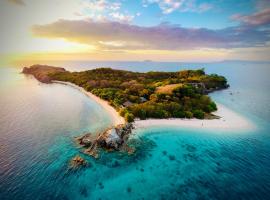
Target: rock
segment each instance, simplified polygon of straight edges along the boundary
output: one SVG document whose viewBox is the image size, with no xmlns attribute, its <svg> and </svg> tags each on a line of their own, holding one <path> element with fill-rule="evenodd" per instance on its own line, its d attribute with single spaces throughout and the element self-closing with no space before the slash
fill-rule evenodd
<svg viewBox="0 0 270 200">
<path fill-rule="evenodd" d="M 84 153 L 93 157 L 97 159 L 99 156 L 97 148 L 89 148 L 85 150 Z"/>
<path fill-rule="evenodd" d="M 132 190 L 131 187 L 128 187 L 127 190 L 128 193 L 131 193 Z"/>
<path fill-rule="evenodd" d="M 128 155 L 131 155 L 135 153 L 135 148 L 134 147 L 130 147 L 126 144 L 124 144 L 122 148 L 122 150 L 128 153 Z"/>
<path fill-rule="evenodd" d="M 112 128 L 101 135 L 98 140 L 98 144 L 102 147 L 108 149 L 118 149 L 120 145 L 121 145 L 123 141 L 121 137 L 117 134 L 117 130 L 116 128 Z"/>
<path fill-rule="evenodd" d="M 115 160 L 112 164 L 112 167 L 119 167 L 120 165 L 119 161 Z"/>
<path fill-rule="evenodd" d="M 92 142 L 90 138 L 83 138 L 81 141 L 81 143 L 85 146 L 91 146 Z"/>
<path fill-rule="evenodd" d="M 83 158 L 78 155 L 76 156 L 75 157 L 71 159 L 70 164 L 71 168 L 77 168 L 81 166 L 86 166 L 87 164 L 87 163 Z"/>
<path fill-rule="evenodd" d="M 98 146 L 104 148 L 108 150 L 119 150 L 121 149 L 130 150 L 128 151 L 131 155 L 134 151 L 134 149 L 129 148 L 131 149 L 126 148 L 126 142 L 128 139 L 130 134 L 131 134 L 133 126 L 131 123 L 130 123 L 123 125 L 119 125 L 114 128 L 108 130 L 101 134 L 97 140 Z"/>
<path fill-rule="evenodd" d="M 82 136 L 76 138 L 77 142 L 82 146 L 88 148 L 84 150 L 84 153 L 91 156 L 95 158 L 98 158 L 99 154 L 99 149 L 104 149 L 108 151 L 124 151 L 128 152 L 129 155 L 134 153 L 135 149 L 130 147 L 126 144 L 131 133 L 133 128 L 133 124 L 129 123 L 124 125 L 119 125 L 115 127 L 103 132 L 98 135 L 89 133 Z"/>
<path fill-rule="evenodd" d="M 173 155 L 169 155 L 169 159 L 172 161 L 175 160 L 175 156 Z"/>
<path fill-rule="evenodd" d="M 78 137 L 75 138 L 80 145 L 86 147 L 90 147 L 93 143 L 94 139 L 95 141 L 95 136 L 94 138 L 93 134 L 89 133 L 86 134 L 82 136 Z"/>
<path fill-rule="evenodd" d="M 105 141 L 107 145 L 113 147 L 115 149 L 119 148 L 118 147 L 122 142 L 122 140 L 117 133 L 117 130 L 114 128 L 112 129 L 106 132 L 108 133 L 104 134 L 106 135 Z"/>
<path fill-rule="evenodd" d="M 124 125 L 119 125 L 116 127 L 114 128 L 116 129 L 119 136 L 124 140 L 126 139 L 124 138 L 128 139 L 128 136 L 131 134 L 132 130 L 134 127 L 132 123 L 128 123 Z"/>
</svg>

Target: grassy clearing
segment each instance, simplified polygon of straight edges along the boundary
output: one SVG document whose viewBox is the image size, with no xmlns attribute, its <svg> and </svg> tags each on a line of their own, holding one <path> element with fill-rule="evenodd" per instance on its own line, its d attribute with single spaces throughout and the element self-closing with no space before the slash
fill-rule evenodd
<svg viewBox="0 0 270 200">
<path fill-rule="evenodd" d="M 157 93 L 166 94 L 172 94 L 172 93 L 175 88 L 183 86 L 184 85 L 180 83 L 178 84 L 172 84 L 163 86 L 157 87 L 155 92 Z"/>
</svg>

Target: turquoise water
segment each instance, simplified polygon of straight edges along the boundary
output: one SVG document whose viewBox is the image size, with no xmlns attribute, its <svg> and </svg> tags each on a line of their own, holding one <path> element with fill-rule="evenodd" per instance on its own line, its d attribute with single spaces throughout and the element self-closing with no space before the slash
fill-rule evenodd
<svg viewBox="0 0 270 200">
<path fill-rule="evenodd" d="M 0 199 L 128 199 L 270 199 L 270 97 L 269 93 L 270 85 L 269 75 L 270 69 L 270 63 L 223 62 L 214 64 L 203 64 L 207 71 L 225 75 L 229 80 L 232 88 L 211 94 L 215 100 L 240 113 L 256 123 L 257 129 L 243 132 L 233 132 L 217 130 L 201 130 L 166 127 L 157 127 L 136 130 L 129 144 L 138 147 L 135 155 L 131 156 L 121 153 L 103 153 L 100 159 L 95 160 L 82 154 L 80 149 L 73 143 L 73 137 L 89 131 L 95 133 L 112 123 L 110 118 L 99 105 L 75 89 L 62 85 L 55 84 L 51 85 L 42 84 L 31 78 L 19 73 L 20 69 L 8 67 L 0 69 Z M 66 68 L 79 70 L 99 66 L 111 66 L 124 69 L 132 69 L 138 71 L 144 71 L 156 69 L 161 70 L 174 71 L 183 68 L 199 68 L 202 64 L 124 62 L 122 63 L 92 63 L 80 64 L 81 68 L 75 68 L 79 63 L 72 63 Z M 88 167 L 77 170 L 69 170 L 68 165 L 71 158 L 78 154 L 85 158 L 89 163 Z"/>
</svg>

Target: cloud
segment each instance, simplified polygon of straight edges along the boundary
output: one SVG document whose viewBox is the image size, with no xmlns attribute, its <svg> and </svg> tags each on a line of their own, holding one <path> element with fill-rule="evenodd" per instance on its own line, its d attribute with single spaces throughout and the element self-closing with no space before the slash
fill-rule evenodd
<svg viewBox="0 0 270 200">
<path fill-rule="evenodd" d="M 118 22 L 106 21 L 82 20 L 60 20 L 50 24 L 40 25 L 36 25 L 32 27 L 33 34 L 38 37 L 53 38 L 61 38 L 70 41 L 85 44 L 93 45 L 100 49 L 105 50 L 111 49 L 115 50 L 117 49 L 126 50 L 130 49 L 137 50 L 183 50 L 209 48 L 225 48 L 223 49 L 248 47 L 263 46 L 270 40 L 270 31 L 253 28 L 238 26 L 215 30 L 203 28 L 185 28 L 178 25 L 173 25 L 164 23 L 157 26 L 145 27 Z"/>
<path fill-rule="evenodd" d="M 24 6 L 25 4 L 23 0 L 8 0 L 8 2 L 9 2 L 16 5 Z"/>
<path fill-rule="evenodd" d="M 108 5 L 107 1 L 106 0 L 102 0 L 96 1 L 97 0 L 92 0 L 88 2 L 85 2 L 84 4 L 85 8 L 92 10 L 96 12 L 98 11 L 102 11 L 106 9 Z"/>
<path fill-rule="evenodd" d="M 119 2 L 116 2 L 112 3 L 109 7 L 111 10 L 116 11 L 120 9 L 122 4 Z"/>
<path fill-rule="evenodd" d="M 96 12 L 100 12 L 108 10 L 116 11 L 120 9 L 122 4 L 119 2 L 110 2 L 106 0 L 91 0 L 83 2 L 83 4 L 85 8 L 90 10 L 91 11 Z"/>
<path fill-rule="evenodd" d="M 169 14 L 175 11 L 186 12 L 196 12 L 200 13 L 212 9 L 213 6 L 211 4 L 207 3 L 197 3 L 196 0 L 144 0 L 143 2 L 143 6 L 147 7 L 148 4 L 157 4 L 160 8 L 162 10 L 163 14 Z"/>
<path fill-rule="evenodd" d="M 127 14 L 129 13 L 126 10 L 124 14 L 120 11 L 122 4 L 121 2 L 114 2 L 106 0 L 89 0 L 82 3 L 83 7 L 83 8 L 82 12 L 76 12 L 77 17 L 78 16 L 86 16 L 93 19 L 101 21 L 105 21 L 112 20 L 121 22 L 125 23 L 129 23 L 133 20 L 136 15 Z"/>
<path fill-rule="evenodd" d="M 208 3 L 203 3 L 199 5 L 198 8 L 198 12 L 205 12 L 213 8 L 213 5 Z"/>
<path fill-rule="evenodd" d="M 128 23 L 132 21 L 134 18 L 134 16 L 132 15 L 125 15 L 121 13 L 117 12 L 114 12 L 110 13 L 110 16 L 114 18 L 116 20 L 124 23 Z"/>
<path fill-rule="evenodd" d="M 232 19 L 240 22 L 245 25 L 254 26 L 269 25 L 270 23 L 270 8 L 268 8 L 261 11 L 255 13 L 251 15 L 242 15 L 238 14 L 234 15 L 231 17 Z"/>
</svg>

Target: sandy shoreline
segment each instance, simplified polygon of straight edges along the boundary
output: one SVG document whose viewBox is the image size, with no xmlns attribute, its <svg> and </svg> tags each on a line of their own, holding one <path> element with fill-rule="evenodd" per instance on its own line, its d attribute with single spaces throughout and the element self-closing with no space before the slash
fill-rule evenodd
<svg viewBox="0 0 270 200">
<path fill-rule="evenodd" d="M 85 89 L 74 84 L 69 82 L 57 81 L 51 81 L 54 83 L 62 84 L 67 85 L 79 90 L 86 95 L 97 102 L 99 104 L 107 111 L 112 118 L 113 122 L 113 125 L 116 126 L 122 124 L 126 123 L 125 122 L 124 118 L 120 116 L 118 112 L 106 101 L 96 96 L 90 92 L 87 92 Z"/>
<path fill-rule="evenodd" d="M 209 120 L 205 119 L 204 120 L 196 119 L 157 119 L 139 120 L 134 123 L 136 128 L 144 128 L 156 126 L 173 126 L 189 128 L 208 129 L 223 130 L 227 131 L 238 130 L 253 130 L 255 127 L 255 125 L 247 119 L 239 114 L 220 104 L 217 104 L 218 109 L 219 110 L 213 113 L 214 114 L 222 118 L 218 119 L 213 119 Z"/>
<path fill-rule="evenodd" d="M 222 118 L 218 119 L 213 119 L 209 120 L 205 119 L 204 120 L 196 119 L 158 119 L 136 120 L 134 123 L 135 128 L 144 128 L 158 126 L 171 126 L 191 128 L 207 129 L 226 130 L 230 131 L 231 130 L 251 130 L 255 128 L 255 125 L 247 119 L 239 114 L 220 104 L 217 103 L 218 111 L 212 113 Z M 110 115 L 112 117 L 113 123 L 116 126 L 120 124 L 124 124 L 125 122 L 124 118 L 120 116 L 118 112 L 106 101 L 98 97 L 91 93 L 84 90 L 83 88 L 76 85 L 68 82 L 58 81 L 53 81 L 53 83 L 57 83 L 67 85 L 75 88 L 79 90 L 95 101 L 103 107 Z"/>
</svg>

